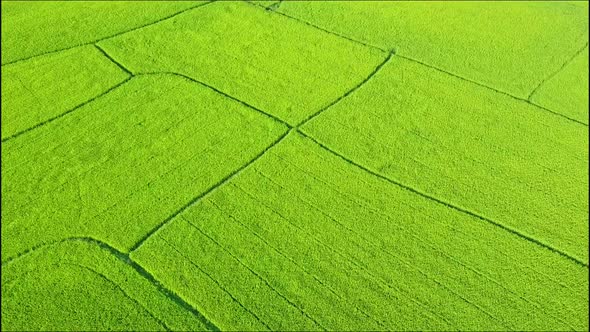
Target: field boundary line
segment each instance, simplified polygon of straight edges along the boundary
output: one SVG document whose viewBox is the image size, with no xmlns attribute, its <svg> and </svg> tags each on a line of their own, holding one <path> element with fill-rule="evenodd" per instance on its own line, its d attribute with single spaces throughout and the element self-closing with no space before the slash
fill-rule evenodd
<svg viewBox="0 0 590 332">
<path fill-rule="evenodd" d="M 140 248 L 143 243 L 171 222 L 176 217 L 193 205 L 197 203 L 202 199 L 232 179 L 240 174 L 251 165 L 258 160 L 271 149 L 285 139 L 294 129 L 289 128 L 273 142 L 246 163 L 233 171 L 214 184 L 208 189 L 194 197 L 164 220 L 149 231 L 137 242 L 129 249 L 129 254 Z"/>
<path fill-rule="evenodd" d="M 208 84 L 198 80 L 186 75 L 179 73 L 167 71 L 159 71 L 155 72 L 141 72 L 134 74 L 135 77 L 140 76 L 151 76 L 166 75 L 177 76 L 187 80 L 193 83 L 196 83 L 209 89 L 231 100 L 239 103 L 246 107 L 259 113 L 279 123 L 288 127 L 289 129 L 293 127 L 289 124 L 283 120 L 275 116 L 241 100 L 222 91 Z"/>
<path fill-rule="evenodd" d="M 284 0 L 278 0 L 280 1 L 276 2 L 265 8 L 267 10 L 273 12 L 279 9 Z"/>
<path fill-rule="evenodd" d="M 220 329 L 210 321 L 200 312 L 183 299 L 173 291 L 167 288 L 149 272 L 131 258 L 130 255 L 120 251 L 112 246 L 100 240 L 90 237 L 71 237 L 47 243 L 42 243 L 20 253 L 2 263 L 2 267 L 12 263 L 39 250 L 41 250 L 67 242 L 72 242 L 77 241 L 84 242 L 95 245 L 111 254 L 124 263 L 132 268 L 142 277 L 155 286 L 157 290 L 161 292 L 165 296 L 174 303 L 193 314 L 196 317 L 209 329 L 215 331 L 220 331 Z"/>
<path fill-rule="evenodd" d="M 544 84 L 552 79 L 565 69 L 568 65 L 584 51 L 588 46 L 588 42 L 586 42 L 584 46 L 578 50 L 561 65 L 561 67 L 552 73 L 551 73 L 540 82 L 539 83 L 531 92 L 528 96 L 527 100 L 531 102 L 533 101 L 531 100 L 533 96 Z"/>
<path fill-rule="evenodd" d="M 111 62 L 121 69 L 122 71 L 131 76 L 134 76 L 135 74 L 125 67 L 123 64 L 116 60 L 99 45 L 97 44 L 99 43 L 94 43 L 93 46 L 103 55 Z"/>
<path fill-rule="evenodd" d="M 293 16 L 274 10 L 268 10 L 268 12 L 277 14 L 305 24 L 316 29 L 336 36 L 356 43 L 368 47 L 389 53 L 394 52 L 399 57 L 425 66 L 471 83 L 488 89 L 498 93 L 506 95 L 514 99 L 525 102 L 535 107 L 547 112 L 587 127 L 590 126 L 583 122 L 531 102 L 530 100 L 532 93 L 528 97 L 528 99 L 518 97 L 509 93 L 487 85 L 461 76 L 421 61 L 398 53 L 393 48 L 389 50 L 361 41 L 321 27 L 315 24 Z M 248 2 L 248 4 L 264 9 L 266 8 Z M 584 48 L 588 46 L 587 42 L 585 47 L 578 51 L 577 55 L 582 52 Z M 574 59 L 572 58 L 568 63 Z"/>
<path fill-rule="evenodd" d="M 120 62 L 116 60 L 103 48 L 97 44 L 93 45 L 107 58 L 113 63 L 119 67 L 119 68 L 133 77 L 142 76 L 152 76 L 165 75 L 176 76 L 205 87 L 229 99 L 239 103 L 273 120 L 290 128 L 294 127 L 293 126 L 276 116 L 260 109 L 246 102 L 220 90 L 204 82 L 184 74 L 170 71 L 163 71 L 143 72 L 133 73 Z"/>
<path fill-rule="evenodd" d="M 528 104 L 534 107 L 565 119 L 578 124 L 588 127 L 588 124 L 544 107 L 534 103 L 529 100 L 524 98 L 518 97 L 509 93 L 484 84 L 461 76 L 437 67 L 426 63 L 416 59 L 404 55 L 396 54 L 401 58 L 405 59 L 424 66 L 446 74 L 464 81 L 484 88 L 500 94 L 505 95 L 514 99 Z"/>
<path fill-rule="evenodd" d="M 276 116 L 260 109 L 240 99 L 220 90 L 215 87 L 204 82 L 184 74 L 170 71 L 163 71 L 141 72 L 133 73 L 120 62 L 115 59 L 103 48 L 96 43 L 93 45 L 108 59 L 124 71 L 133 77 L 140 76 L 149 76 L 166 75 L 177 76 L 187 80 L 193 83 L 196 83 L 209 89 L 229 99 L 239 103 L 246 107 L 266 116 L 267 117 L 290 128 L 294 127 L 293 126 Z"/>
<path fill-rule="evenodd" d="M 370 48 L 378 50 L 383 52 L 388 53 L 392 52 L 394 50 L 387 50 L 377 46 L 366 43 L 338 33 L 333 31 L 328 30 L 312 23 L 296 17 L 277 11 L 278 7 L 273 10 L 268 10 L 267 8 L 251 2 L 246 2 L 246 3 L 259 9 L 285 17 L 316 29 L 324 32 L 347 40 Z"/>
<path fill-rule="evenodd" d="M 271 12 L 274 11 L 278 10 L 278 9 L 284 0 L 279 0 L 267 6 L 261 4 L 256 2 L 252 2 L 252 0 L 244 0 L 249 3 L 257 6 Z"/>
<path fill-rule="evenodd" d="M 326 106 L 322 108 L 316 112 L 310 115 L 294 127 L 298 128 L 302 126 L 315 118 L 331 107 L 338 103 L 343 99 L 347 97 L 358 90 L 375 76 L 381 69 L 385 64 L 389 62 L 391 58 L 395 55 L 395 51 L 390 51 L 382 62 L 378 64 L 368 76 L 360 82 L 340 96 Z"/>
<path fill-rule="evenodd" d="M 418 195 L 429 200 L 436 202 L 454 210 L 467 214 L 480 220 L 500 228 L 520 238 L 544 248 L 565 258 L 576 264 L 586 268 L 590 266 L 581 260 L 559 249 L 552 247 L 552 246 L 510 227 L 469 210 L 422 192 L 410 186 L 389 178 L 374 171 L 354 161 L 335 151 L 298 128 L 297 131 L 304 136 L 325 150 L 354 166 L 363 170 L 368 173 L 408 191 Z"/>
<path fill-rule="evenodd" d="M 165 323 L 158 318 L 153 315 L 151 311 L 146 308 L 146 307 L 131 296 L 117 283 L 109 278 L 104 274 L 98 271 L 93 268 L 86 266 L 82 264 L 74 263 L 64 263 L 64 265 L 68 265 L 75 266 L 85 269 L 95 274 L 107 282 L 113 285 L 120 291 L 129 299 L 148 313 L 148 315 L 154 319 L 154 320 L 168 331 L 172 331 L 172 329 Z"/>
<path fill-rule="evenodd" d="M 4 143 L 11 140 L 16 138 L 26 133 L 43 126 L 54 121 L 62 118 L 66 116 L 84 106 L 108 94 L 113 91 L 122 86 L 131 80 L 135 76 L 130 76 L 125 79 L 117 84 L 112 86 L 103 92 L 79 104 L 71 109 L 64 112 L 58 115 L 43 121 L 33 126 L 15 133 L 10 136 L 1 139 L 1 142 Z"/>
<path fill-rule="evenodd" d="M 2 64 L 1 67 L 2 67 L 22 62 L 46 55 L 57 53 L 75 48 L 93 44 L 97 43 L 104 40 L 116 37 L 120 35 L 151 26 L 172 18 L 191 10 L 204 6 L 217 1 L 218 0 L 211 0 L 211 1 L 200 3 L 196 5 L 182 10 L 164 17 L 152 22 L 133 28 L 119 32 L 113 34 L 105 37 L 100 38 L 87 42 L 51 51 L 47 51 L 42 53 L 15 60 Z"/>
</svg>

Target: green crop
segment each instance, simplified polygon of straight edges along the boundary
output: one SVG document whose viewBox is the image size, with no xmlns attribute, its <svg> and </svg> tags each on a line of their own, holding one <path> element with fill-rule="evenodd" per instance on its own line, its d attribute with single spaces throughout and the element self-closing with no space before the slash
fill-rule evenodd
<svg viewBox="0 0 590 332">
<path fill-rule="evenodd" d="M 62 49 L 90 43 L 153 23 L 184 10 L 201 5 L 205 2 L 193 1 L 189 2 L 159 1 L 136 2 L 130 1 L 87 2 L 73 1 L 52 1 L 42 2 L 26 1 L 22 2 L 2 1 L 2 64 L 14 62 L 24 58 L 57 51 Z"/>
<path fill-rule="evenodd" d="M 2 331 L 94 331 L 117 330 L 148 331 L 321 331 L 541 331 L 588 330 L 588 184 L 588 4 L 583 2 L 349 1 L 29 1 L 2 1 L 1 201 Z"/>
<path fill-rule="evenodd" d="M 580 1 L 563 2 L 535 1 L 522 2 L 518 1 L 440 1 L 392 3 L 388 1 L 285 1 L 278 11 L 354 39 L 387 49 L 395 49 L 399 55 L 414 59 L 525 99 L 539 82 L 566 62 L 571 54 L 583 47 L 588 40 L 588 2 Z"/>
<path fill-rule="evenodd" d="M 588 264 L 588 142 L 587 127 L 552 114 L 527 103 L 433 70 L 407 60 L 394 57 L 371 81 L 361 87 L 358 91 L 307 124 L 302 129 L 336 151 L 382 175 L 411 187 L 423 193 L 476 213 L 573 256 Z"/>
<path fill-rule="evenodd" d="M 111 92 L 65 117 L 3 144 L 2 157 L 3 193 L 10 198 L 2 201 L 2 217 L 9 222 L 2 225 L 2 256 L 4 260 L 38 244 L 73 236 L 91 236 L 104 241 L 122 251 L 128 250 L 151 230 L 192 199 L 197 193 L 206 191 L 234 170 L 254 157 L 287 129 L 264 116 L 201 85 L 175 75 L 140 75 Z"/>
<path fill-rule="evenodd" d="M 311 27 L 247 4 L 231 2 L 219 2 L 207 6 L 201 10 L 190 11 L 165 22 L 103 41 L 98 44 L 133 72 L 176 72 L 206 82 L 227 93 L 294 126 L 322 109 L 366 77 L 368 73 L 387 57 L 384 52 L 366 47 L 326 33 L 320 33 Z"/>
<path fill-rule="evenodd" d="M 561 70 L 542 85 L 531 96 L 532 101 L 547 108 L 552 109 L 559 113 L 564 114 L 583 123 L 588 124 L 589 95 L 588 94 L 588 72 L 589 68 L 588 63 L 589 59 L 588 46 L 579 54 Z"/>
<path fill-rule="evenodd" d="M 73 238 L 37 249 L 34 253 L 10 264 L 3 265 L 2 282 L 2 292 L 11 301 L 2 301 L 3 329 L 10 330 L 150 330 L 181 330 L 190 327 L 196 329 L 206 329 L 211 328 L 201 322 L 174 293 L 158 284 L 145 270 L 135 264 L 130 263 L 125 255 L 102 243 L 88 238 Z"/>
<path fill-rule="evenodd" d="M 51 120 L 59 117 L 105 92 L 115 85 L 124 81 L 129 76 L 101 54 L 99 50 L 92 46 L 85 46 L 3 67 L 2 74 L 2 86 L 4 93 L 11 98 L 2 98 L 2 139 L 23 133 Z"/>
<path fill-rule="evenodd" d="M 292 133 L 246 170 L 200 202 L 185 211 L 130 256 L 174 289 L 182 289 L 182 295 L 222 329 L 310 329 L 309 317 L 323 329 L 334 330 L 426 329 L 445 330 L 461 328 L 470 330 L 511 329 L 539 330 L 544 329 L 585 329 L 588 325 L 583 313 L 587 299 L 587 269 L 483 221 L 426 199 L 367 173 L 300 135 Z M 542 316 L 531 316 L 530 312 L 545 312 Z"/>
</svg>

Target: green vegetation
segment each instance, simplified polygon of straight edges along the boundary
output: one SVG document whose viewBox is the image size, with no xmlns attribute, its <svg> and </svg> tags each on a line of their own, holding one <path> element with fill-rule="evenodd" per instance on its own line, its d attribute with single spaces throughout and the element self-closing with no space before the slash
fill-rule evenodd
<svg viewBox="0 0 590 332">
<path fill-rule="evenodd" d="M 378 173 L 442 200 L 477 213 L 534 238 L 588 263 L 588 142 L 587 127 L 545 112 L 534 106 L 406 60 L 394 57 L 382 70 L 356 92 L 304 126 L 303 130 L 340 153 Z"/>
<path fill-rule="evenodd" d="M 273 9 L 281 4 L 282 1 L 272 0 L 253 0 L 248 2 L 253 3 L 268 9 Z"/>
<path fill-rule="evenodd" d="M 531 96 L 531 100 L 535 103 L 556 111 L 586 124 L 588 124 L 589 95 L 588 90 L 589 80 L 588 82 L 589 58 L 588 46 L 586 46 L 582 52 L 578 55 L 553 77 L 544 84 Z"/>
<path fill-rule="evenodd" d="M 181 73 L 214 86 L 226 93 L 294 125 L 320 110 L 361 81 L 386 57 L 384 53 L 317 30 L 305 25 L 245 3 L 219 2 L 208 5 L 202 10 L 190 11 L 162 23 L 116 37 L 99 43 L 107 52 L 133 72 L 156 72 L 165 71 Z"/>
<path fill-rule="evenodd" d="M 324 150 L 299 134 L 291 134 L 243 172 L 199 203 L 187 209 L 130 256 L 198 308 L 221 329 L 271 329 L 310 330 L 310 317 L 316 325 L 329 330 L 435 329 L 500 330 L 583 330 L 588 328 L 585 310 L 588 298 L 587 269 L 492 225 L 416 195 L 371 175 Z"/>
<path fill-rule="evenodd" d="M 66 1 L 21 1 L 17 2 L 1 1 L 2 15 L 2 64 L 13 62 L 18 60 L 83 44 L 90 43 L 152 23 L 183 10 L 194 7 L 204 2 L 146 1 L 142 2 L 124 1 L 92 2 Z"/>
<path fill-rule="evenodd" d="M 3 67 L 1 83 L 4 93 L 11 98 L 2 98 L 2 140 L 35 127 L 44 122 L 57 117 L 94 97 L 103 93 L 113 86 L 129 77 L 92 45 L 36 58 Z"/>
<path fill-rule="evenodd" d="M 559 68 L 574 53 L 588 41 L 588 2 L 496 1 L 483 2 L 473 1 L 440 1 L 391 3 L 387 1 L 378 2 L 372 1 L 283 1 L 278 11 L 343 35 L 386 49 L 395 49 L 399 55 L 406 56 L 525 99 L 541 80 Z"/>
<path fill-rule="evenodd" d="M 270 1 L 168 1 L 48 2 L 2 1 L 1 201 L 2 330 L 85 330 L 383 331 L 506 331 L 581 331 L 589 329 L 588 224 L 588 4 L 583 2 L 404 2 Z"/>
<path fill-rule="evenodd" d="M 2 294 L 11 300 L 2 302 L 2 330 L 155 330 L 159 331 L 172 329 L 181 330 L 188 328 L 201 329 L 208 328 L 200 320 L 175 301 L 174 297 L 139 273 L 135 266 L 126 262 L 124 256 L 96 241 L 82 238 L 67 240 L 44 247 L 9 264 L 3 265 L 2 282 Z"/>
<path fill-rule="evenodd" d="M 103 241 L 122 251 L 128 250 L 151 230 L 200 193 L 205 192 L 230 173 L 253 158 L 286 130 L 283 126 L 207 88 L 179 76 L 162 74 L 139 76 L 111 92 L 65 117 L 4 143 L 2 151 L 2 187 L 3 194 L 11 198 L 2 201 L 2 261 L 38 244 L 74 236 L 90 236 Z"/>
</svg>

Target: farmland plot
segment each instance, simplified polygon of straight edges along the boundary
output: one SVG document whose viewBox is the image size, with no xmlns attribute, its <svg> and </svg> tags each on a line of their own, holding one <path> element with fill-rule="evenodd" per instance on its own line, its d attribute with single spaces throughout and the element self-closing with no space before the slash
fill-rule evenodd
<svg viewBox="0 0 590 332">
<path fill-rule="evenodd" d="M 492 330 L 586 329 L 587 321 L 584 313 L 587 303 L 587 269 L 547 250 L 487 223 L 416 195 L 388 182 L 368 174 L 298 134 L 289 134 L 285 139 L 242 173 L 199 203 L 188 209 L 132 253 L 131 257 L 197 307 L 221 329 L 260 329 L 397 330 L 451 329 Z"/>
<path fill-rule="evenodd" d="M 335 150 L 380 174 L 447 202 L 489 218 L 570 255 L 588 265 L 588 127 L 539 110 L 531 105 L 404 59 L 393 58 L 373 79 L 353 94 L 304 126 L 303 130 Z"/>
<path fill-rule="evenodd" d="M 218 2 L 209 5 L 205 8 L 185 13 L 165 22 L 100 42 L 101 46 L 118 61 L 122 62 L 133 72 L 151 72 L 168 71 L 180 73 L 209 84 L 292 125 L 296 125 L 328 105 L 335 99 L 364 79 L 371 71 L 387 57 L 387 53 L 357 44 L 314 29 L 306 25 L 244 3 Z"/>
<path fill-rule="evenodd" d="M 532 94 L 531 99 L 533 102 L 578 120 L 583 123 L 588 124 L 588 111 L 589 106 L 588 83 L 588 72 L 589 68 L 588 63 L 589 59 L 588 46 L 568 63 L 561 71 L 557 72 L 555 76 L 549 77 L 548 81 Z"/>
<path fill-rule="evenodd" d="M 129 264 L 124 255 L 100 242 L 85 238 L 70 239 L 49 245 L 3 267 L 2 282 L 2 293 L 13 300 L 2 301 L 3 329 L 10 330 L 104 330 L 110 329 L 127 330 L 154 330 L 185 329 L 189 327 L 196 329 L 208 329 L 201 320 L 179 303 L 171 293 L 162 287 L 154 284 L 145 271 L 133 264 Z"/>
<path fill-rule="evenodd" d="M 441 1 L 392 3 L 385 1 L 284 1 L 278 11 L 354 39 L 386 49 L 395 49 L 397 53 L 514 95 L 521 98 L 527 98 L 530 92 L 546 77 L 555 71 L 575 53 L 588 44 L 588 2 L 542 2 L 493 1 L 485 2 L 467 1 L 455 2 Z"/>
<path fill-rule="evenodd" d="M 175 75 L 146 75 L 136 77 L 117 89 L 61 119 L 4 143 L 2 152 L 2 190 L 11 199 L 2 201 L 2 259 L 5 260 L 41 243 L 73 236 L 90 236 L 103 240 L 119 250 L 128 250 L 148 232 L 200 193 L 204 192 L 259 153 L 285 132 L 286 128 L 272 120 L 216 93 L 210 89 Z"/>
<path fill-rule="evenodd" d="M 2 330 L 192 330 L 280 331 L 485 330 L 549 331 L 588 330 L 588 49 L 587 4 L 575 2 L 394 2 L 187 1 L 183 2 L 3 2 L 2 7 Z"/>
<path fill-rule="evenodd" d="M 207 3 L 200 1 L 183 2 L 165 1 L 149 1 L 141 2 L 119 1 L 97 2 L 60 1 L 34 2 L 20 2 L 2 1 L 2 64 L 14 62 L 31 57 L 92 42 L 137 28 L 160 20 L 184 10 L 192 8 Z"/>
<path fill-rule="evenodd" d="M 26 61 L 3 67 L 2 78 L 2 138 L 4 140 L 32 129 L 52 119 L 59 117 L 91 99 L 98 96 L 126 79 L 128 75 L 111 62 L 94 46 L 88 46 L 39 57 Z"/>
</svg>

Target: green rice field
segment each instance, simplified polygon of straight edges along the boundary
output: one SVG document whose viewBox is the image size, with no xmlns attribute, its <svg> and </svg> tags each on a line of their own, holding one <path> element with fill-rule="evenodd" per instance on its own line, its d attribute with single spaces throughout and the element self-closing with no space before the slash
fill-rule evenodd
<svg viewBox="0 0 590 332">
<path fill-rule="evenodd" d="M 589 331 L 589 178 L 588 1 L 9 1 L 1 0 L 1 178 L 2 331 Z"/>
</svg>

